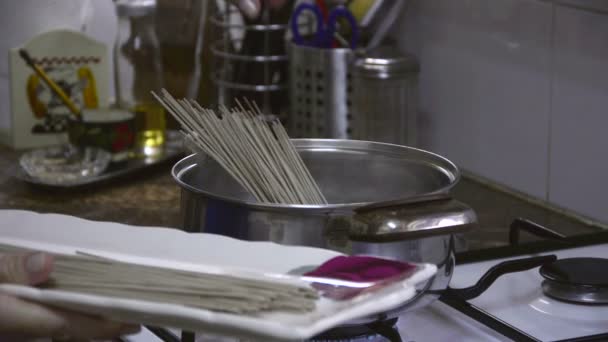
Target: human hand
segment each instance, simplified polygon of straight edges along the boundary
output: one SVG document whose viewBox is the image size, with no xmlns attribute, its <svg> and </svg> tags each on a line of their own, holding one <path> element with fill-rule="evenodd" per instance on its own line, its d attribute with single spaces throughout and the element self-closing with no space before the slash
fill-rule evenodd
<svg viewBox="0 0 608 342">
<path fill-rule="evenodd" d="M 140 328 L 134 325 L 123 324 L 106 320 L 102 318 L 49 307 L 6 295 L 0 294 L 0 337 L 13 337 L 9 340 L 28 337 L 49 337 L 62 340 L 73 339 L 106 339 L 138 332 Z M 11 283 L 27 285 L 34 285 L 42 283 L 47 280 L 52 271 L 53 259 L 51 255 L 39 253 L 22 255 L 10 254 L 0 255 L 0 283 Z"/>
<path fill-rule="evenodd" d="M 288 0 L 230 0 L 233 4 L 237 6 L 242 13 L 250 19 L 254 19 L 258 17 L 261 7 L 261 1 L 265 1 L 265 2 L 270 9 L 278 9 L 284 6 Z"/>
</svg>

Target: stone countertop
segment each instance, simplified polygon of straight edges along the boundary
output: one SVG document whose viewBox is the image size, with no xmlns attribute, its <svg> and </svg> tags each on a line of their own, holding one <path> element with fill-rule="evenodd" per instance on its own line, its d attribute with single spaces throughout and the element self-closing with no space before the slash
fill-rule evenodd
<svg viewBox="0 0 608 342">
<path fill-rule="evenodd" d="M 479 225 L 478 229 L 464 234 L 469 250 L 503 246 L 509 245 L 509 225 L 517 218 L 524 218 L 567 236 L 586 234 L 606 230 L 606 225 L 577 215 L 562 209 L 554 207 L 545 202 L 539 201 L 482 179 L 473 175 L 467 174 L 453 190 L 452 195 L 457 199 L 471 206 L 475 211 L 478 217 Z M 526 242 L 540 239 L 522 231 L 519 241 Z"/>
<path fill-rule="evenodd" d="M 150 168 L 94 187 L 69 190 L 47 188 L 43 188 L 20 181 L 13 176 L 20 153 L 0 146 L 0 208 L 29 210 L 45 213 L 58 213 L 76 216 L 87 219 L 102 221 L 113 221 L 132 225 L 178 227 L 180 222 L 179 215 L 179 189 L 170 176 L 171 163 L 167 163 L 156 165 Z"/>
<path fill-rule="evenodd" d="M 171 163 L 165 163 L 135 174 L 91 188 L 72 190 L 56 190 L 37 187 L 20 181 L 13 176 L 19 153 L 0 146 L 0 208 L 29 210 L 47 213 L 60 213 L 98 221 L 113 221 L 132 225 L 176 227 L 180 227 L 180 213 L 179 209 L 180 193 L 170 174 Z M 477 213 L 480 221 L 479 228 L 465 234 L 468 246 L 471 249 L 508 245 L 508 226 L 516 217 L 524 217 L 568 235 L 582 234 L 602 230 L 602 225 L 576 218 L 542 204 L 532 202 L 523 196 L 501 189 L 490 183 L 486 183 L 474 177 L 469 176 L 463 178 L 453 191 L 455 198 L 473 207 Z M 522 234 L 523 240 L 531 240 L 526 235 Z"/>
</svg>

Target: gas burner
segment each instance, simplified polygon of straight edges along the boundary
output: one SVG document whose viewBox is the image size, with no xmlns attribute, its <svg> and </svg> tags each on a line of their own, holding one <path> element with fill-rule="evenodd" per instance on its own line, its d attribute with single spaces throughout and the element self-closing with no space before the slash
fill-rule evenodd
<svg viewBox="0 0 608 342">
<path fill-rule="evenodd" d="M 396 327 L 397 318 L 385 320 L 359 325 L 342 326 L 327 331 L 317 336 L 310 340 L 312 342 L 334 342 L 338 341 L 343 342 L 357 342 L 361 341 L 370 342 L 400 342 L 401 338 Z"/>
<path fill-rule="evenodd" d="M 545 278 L 542 284 L 543 291 L 546 295 L 555 299 L 572 303 L 585 304 L 608 304 L 608 268 L 608 259 L 598 258 L 567 258 L 558 260 L 541 266 L 540 271 L 541 276 Z"/>
</svg>

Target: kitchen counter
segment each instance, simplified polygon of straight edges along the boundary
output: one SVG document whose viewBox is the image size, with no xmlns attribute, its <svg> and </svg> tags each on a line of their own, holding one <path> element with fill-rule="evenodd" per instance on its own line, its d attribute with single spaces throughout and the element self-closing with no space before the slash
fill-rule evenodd
<svg viewBox="0 0 608 342">
<path fill-rule="evenodd" d="M 180 227 L 179 202 L 180 198 L 178 186 L 173 182 L 170 173 L 171 163 L 162 164 L 143 172 L 89 189 L 73 191 L 60 191 L 40 188 L 21 182 L 13 177 L 14 168 L 17 164 L 19 153 L 0 145 L 0 208 L 30 210 L 38 212 L 67 214 L 93 220 L 112 221 L 134 225 L 176 227 Z M 501 188 L 472 176 L 465 176 L 453 191 L 455 198 L 468 204 L 476 210 L 480 223 L 478 228 L 464 235 L 469 249 L 476 249 L 506 245 L 508 241 L 508 226 L 516 217 L 523 217 L 556 230 L 566 235 L 583 234 L 601 230 L 606 227 L 596 222 L 581 219 L 542 204 L 536 203 L 526 197 Z M 522 234 L 523 240 L 532 240 L 529 236 Z"/>
<path fill-rule="evenodd" d="M 563 209 L 554 207 L 545 202 L 534 199 L 473 175 L 465 173 L 463 179 L 455 188 L 452 193 L 455 198 L 471 206 L 478 214 L 479 228 L 464 234 L 469 249 L 473 250 L 477 249 L 503 246 L 508 245 L 509 225 L 517 218 L 524 218 L 551 229 L 566 236 L 578 235 L 592 233 L 608 229 L 607 225 L 578 215 Z M 540 239 L 523 232 L 520 237 L 520 241 L 526 242 Z"/>
<path fill-rule="evenodd" d="M 46 213 L 58 213 L 76 216 L 88 219 L 102 221 L 113 221 L 133 225 L 179 227 L 179 190 L 170 176 L 171 163 L 160 164 L 141 172 L 90 188 L 70 190 L 57 190 L 49 188 L 42 188 L 22 182 L 12 176 L 20 153 L 0 145 L 0 208 L 20 209 Z"/>
</svg>

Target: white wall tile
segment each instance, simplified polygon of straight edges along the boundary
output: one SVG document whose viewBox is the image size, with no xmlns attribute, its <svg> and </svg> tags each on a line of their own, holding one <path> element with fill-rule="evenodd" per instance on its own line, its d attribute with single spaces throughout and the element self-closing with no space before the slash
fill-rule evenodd
<svg viewBox="0 0 608 342">
<path fill-rule="evenodd" d="M 471 108 L 471 78 L 472 68 L 469 41 L 468 24 L 470 20 L 470 9 L 465 2 L 460 2 L 462 6 L 451 0 L 437 0 L 435 1 L 412 1 L 405 19 L 397 29 L 396 36 L 404 50 L 414 53 L 419 59 L 421 64 L 420 85 L 420 143 L 421 147 L 444 155 L 460 165 L 470 164 L 471 159 L 475 157 L 476 125 Z M 474 148 L 468 150 L 465 146 Z"/>
<path fill-rule="evenodd" d="M 396 30 L 396 36 L 403 48 L 416 54 L 421 60 L 421 146 L 446 156 L 468 170 L 541 198 L 546 196 L 550 80 L 549 71 L 552 5 L 544 2 L 525 0 L 505 0 L 489 2 L 485 0 L 415 0 L 406 19 Z"/>
<path fill-rule="evenodd" d="M 608 156 L 605 151 L 608 146 L 608 15 L 586 5 L 593 2 L 513 0 L 490 1 L 482 0 L 413 0 L 408 12 L 394 33 L 402 48 L 417 55 L 421 61 L 421 142 L 423 147 L 445 155 L 466 169 L 516 189 L 602 221 L 608 221 L 608 202 L 604 198 L 608 185 L 603 181 L 608 173 Z M 569 6 L 554 5 L 563 2 Z"/>
<path fill-rule="evenodd" d="M 113 1 L 88 0 L 89 2 L 87 15 L 84 21 L 84 33 L 105 44 L 108 46 L 109 59 L 110 63 L 110 70 L 113 71 L 113 63 L 112 52 L 117 30 L 117 18 Z M 112 71 L 109 80 L 110 97 L 113 98 L 115 93 L 114 84 L 114 75 Z"/>
<path fill-rule="evenodd" d="M 606 198 L 608 187 L 606 180 L 608 173 L 608 86 L 608 16 L 569 8 L 557 7 L 556 12 L 554 78 L 551 131 L 550 201 L 603 221 L 608 222 L 608 202 Z"/>
<path fill-rule="evenodd" d="M 473 16 L 471 35 L 472 65 L 472 110 L 478 122 L 478 156 L 466 167 L 479 174 L 540 198 L 545 198 L 547 189 L 548 151 L 548 124 L 549 120 L 551 35 L 552 6 L 544 2 L 525 0 L 507 0 L 497 1 L 473 0 L 472 4 Z"/>
</svg>

